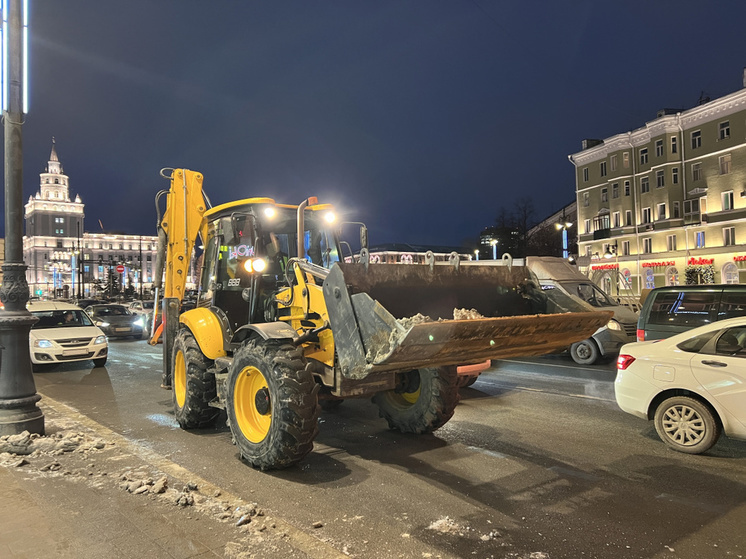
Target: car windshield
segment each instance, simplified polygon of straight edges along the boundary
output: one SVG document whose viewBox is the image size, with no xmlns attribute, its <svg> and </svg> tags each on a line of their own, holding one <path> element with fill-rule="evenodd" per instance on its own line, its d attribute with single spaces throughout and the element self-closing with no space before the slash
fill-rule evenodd
<svg viewBox="0 0 746 559">
<path fill-rule="evenodd" d="M 95 316 L 126 316 L 132 314 L 127 308 L 122 306 L 117 305 L 115 306 L 110 306 L 94 308 L 93 312 Z"/>
<path fill-rule="evenodd" d="M 154 305 L 154 301 L 144 301 L 142 304 L 143 309 L 153 309 Z"/>
<path fill-rule="evenodd" d="M 38 318 L 38 322 L 32 326 L 32 329 L 41 329 L 50 328 L 69 327 L 92 326 L 92 322 L 85 312 L 81 310 L 52 310 L 48 311 L 35 311 L 31 314 Z"/>
<path fill-rule="evenodd" d="M 589 282 L 561 282 L 570 294 L 575 295 L 595 307 L 613 307 L 618 305 L 611 300 L 603 291 L 594 284 Z"/>
</svg>

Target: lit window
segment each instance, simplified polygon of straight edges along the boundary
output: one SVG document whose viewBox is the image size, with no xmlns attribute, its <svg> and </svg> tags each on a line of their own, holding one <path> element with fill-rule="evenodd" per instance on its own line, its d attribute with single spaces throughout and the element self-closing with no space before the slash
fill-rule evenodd
<svg viewBox="0 0 746 559">
<path fill-rule="evenodd" d="M 623 167 L 625 168 L 629 168 L 630 164 L 630 157 L 628 152 L 624 152 L 623 155 Z"/>
<path fill-rule="evenodd" d="M 722 210 L 725 211 L 734 209 L 734 196 L 733 191 L 722 192 L 721 198 L 722 204 Z"/>
<path fill-rule="evenodd" d="M 705 248 L 705 233 L 704 231 L 700 231 L 695 233 L 695 248 Z"/>
</svg>

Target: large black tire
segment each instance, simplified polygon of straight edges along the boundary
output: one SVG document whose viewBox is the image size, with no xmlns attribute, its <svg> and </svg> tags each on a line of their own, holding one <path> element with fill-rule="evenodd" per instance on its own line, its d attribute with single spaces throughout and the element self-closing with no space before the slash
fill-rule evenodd
<svg viewBox="0 0 746 559">
<path fill-rule="evenodd" d="M 93 361 L 94 368 L 95 367 L 102 367 L 106 364 L 108 356 L 108 355 L 103 357 L 91 360 Z"/>
<path fill-rule="evenodd" d="M 207 371 L 213 364 L 201 351 L 192 333 L 186 328 L 181 328 L 175 339 L 172 357 L 173 374 L 172 379 L 174 416 L 182 429 L 192 429 L 211 425 L 219 414 L 219 410 L 209 404 L 216 396 L 216 381 L 213 373 Z"/>
<path fill-rule="evenodd" d="M 301 350 L 290 343 L 270 340 L 253 339 L 249 341 L 235 353 L 228 377 L 226 405 L 229 425 L 235 442 L 243 459 L 253 466 L 262 470 L 286 468 L 298 462 L 312 450 L 314 440 L 318 432 L 318 419 L 320 412 L 317 395 L 319 386 L 315 382 L 311 373 L 306 370 Z"/>
<path fill-rule="evenodd" d="M 438 368 L 425 368 L 411 371 L 402 375 L 403 381 L 397 389 L 377 393 L 373 398 L 373 402 L 378 406 L 380 416 L 386 419 L 391 429 L 397 429 L 404 433 L 429 433 L 443 426 L 452 417 L 459 399 L 459 387 L 458 376 L 455 365 Z"/>
<path fill-rule="evenodd" d="M 722 429 L 720 423 L 712 410 L 705 404 L 692 398 L 681 396 L 675 396 L 665 400 L 656 408 L 654 420 L 656 431 L 665 444 L 678 451 L 690 454 L 698 454 L 709 450 L 719 439 Z"/>
<path fill-rule="evenodd" d="M 593 339 L 587 339 L 582 341 L 572 344 L 570 351 L 572 359 L 578 364 L 585 365 L 590 365 L 595 363 L 598 359 L 600 355 L 600 352 L 598 347 Z"/>
</svg>

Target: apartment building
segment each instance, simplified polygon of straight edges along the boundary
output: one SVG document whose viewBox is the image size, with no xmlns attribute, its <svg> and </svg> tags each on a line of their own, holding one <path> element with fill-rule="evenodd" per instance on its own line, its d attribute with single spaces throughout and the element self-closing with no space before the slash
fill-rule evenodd
<svg viewBox="0 0 746 559">
<path fill-rule="evenodd" d="M 579 264 L 584 267 L 589 276 L 611 294 L 638 295 L 645 288 L 691 283 L 746 283 L 746 103 L 746 88 L 687 110 L 661 109 L 655 119 L 638 129 L 600 140 L 584 140 L 582 151 L 568 156 L 575 167 Z"/>
</svg>

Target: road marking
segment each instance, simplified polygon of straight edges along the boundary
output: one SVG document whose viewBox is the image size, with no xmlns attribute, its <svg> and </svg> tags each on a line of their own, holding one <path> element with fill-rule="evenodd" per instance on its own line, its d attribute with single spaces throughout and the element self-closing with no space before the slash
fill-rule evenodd
<svg viewBox="0 0 746 559">
<path fill-rule="evenodd" d="M 522 361 L 510 359 L 501 359 L 496 361 L 508 363 L 520 364 L 524 365 L 529 364 L 550 367 L 563 368 L 575 370 L 579 369 L 593 371 L 606 371 L 602 369 L 598 369 L 590 367 L 586 367 L 579 365 L 569 365 L 550 363 L 536 363 L 533 361 Z M 486 372 L 498 372 L 497 367 L 493 366 L 492 368 Z"/>
<path fill-rule="evenodd" d="M 75 409 L 44 394 L 42 403 L 61 414 L 69 417 L 95 432 L 103 438 L 115 441 L 117 445 L 134 455 L 139 457 L 160 470 L 184 483 L 191 482 L 197 483 L 202 492 L 209 495 L 219 491 L 222 499 L 238 502 L 240 507 L 248 507 L 249 503 L 243 499 L 213 484 L 191 471 L 167 459 L 161 455 L 113 431 L 79 412 Z M 277 527 L 286 534 L 294 547 L 315 559 L 349 559 L 347 556 L 328 544 L 308 534 L 279 518 L 271 517 Z"/>
<path fill-rule="evenodd" d="M 503 384 L 489 380 L 480 378 L 480 382 L 494 387 L 507 389 L 540 393 L 591 400 L 615 403 L 615 399 L 607 398 L 596 396 L 581 394 L 571 394 L 552 390 L 524 387 L 515 385 Z"/>
</svg>

